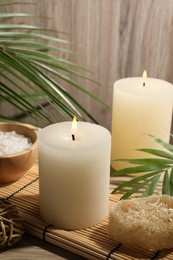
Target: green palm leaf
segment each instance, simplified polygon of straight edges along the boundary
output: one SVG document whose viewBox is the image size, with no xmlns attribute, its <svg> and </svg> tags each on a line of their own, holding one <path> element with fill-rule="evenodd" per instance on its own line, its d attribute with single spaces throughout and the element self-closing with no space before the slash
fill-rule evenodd
<svg viewBox="0 0 173 260">
<path fill-rule="evenodd" d="M 20 1 L 4 1 L 0 2 L 0 6 L 8 6 L 13 5 L 22 4 L 25 5 L 23 4 L 28 5 L 32 5 L 30 4 L 34 5 L 36 4 L 32 3 L 23 1 L 18 0 Z"/>
<path fill-rule="evenodd" d="M 18 108 L 21 112 L 33 117 L 51 123 L 55 121 L 53 117 L 42 103 L 44 101 L 51 106 L 65 117 L 70 120 L 75 114 L 78 119 L 85 120 L 88 118 L 97 123 L 97 121 L 73 96 L 69 94 L 67 90 L 58 83 L 59 78 L 68 84 L 69 84 L 101 104 L 108 107 L 101 99 L 80 85 L 75 81 L 71 79 L 70 74 L 81 78 L 84 80 L 89 80 L 95 84 L 99 83 L 84 74 L 90 72 L 90 71 L 74 63 L 56 56 L 55 53 L 63 53 L 75 55 L 79 55 L 69 50 L 61 48 L 57 44 L 62 43 L 67 45 L 72 44 L 67 40 L 52 36 L 47 33 L 54 33 L 55 30 L 40 27 L 36 25 L 24 24 L 22 19 L 19 23 L 6 23 L 7 18 L 12 18 L 25 19 L 25 17 L 36 17 L 35 15 L 27 13 L 8 13 L 0 13 L 0 52 L 1 82 L 0 87 L 1 95 L 0 102 L 7 102 Z M 13 1 L 5 1 L 0 3 L 0 6 L 7 6 L 19 4 L 33 4 L 29 1 L 27 2 Z M 9 75 L 16 79 L 17 83 L 10 79 Z M 84 73 L 77 72 L 77 69 L 83 70 Z M 6 117 L 4 115 L 0 115 L 1 119 Z M 51 51 L 55 51 L 52 56 Z M 46 17 L 41 18 L 46 19 Z"/>
<path fill-rule="evenodd" d="M 120 191 L 124 192 L 124 188 L 128 189 L 122 197 L 121 199 L 125 199 L 141 189 L 145 187 L 145 189 L 141 196 L 150 196 L 155 192 L 160 181 L 160 177 L 163 175 L 162 187 L 161 194 L 167 194 L 173 196 L 173 149 L 171 144 L 168 144 L 159 138 L 152 135 L 148 135 L 152 138 L 158 143 L 165 149 L 169 151 L 169 152 L 164 151 L 155 149 L 142 148 L 137 150 L 154 156 L 153 158 L 135 159 L 122 159 L 118 161 L 123 161 L 128 162 L 137 166 L 128 167 L 111 173 L 112 177 L 122 176 L 132 174 L 142 174 L 127 181 L 119 185 L 114 189 L 112 193 L 120 192 Z"/>
<path fill-rule="evenodd" d="M 49 29 L 45 29 L 47 28 L 32 25 L 16 24 L 0 24 L 0 30 L 13 30 L 20 29 L 20 30 L 22 29 L 27 30 L 25 29 L 30 30 L 34 31 L 35 30 L 44 31 L 57 32 L 57 31 Z"/>
<path fill-rule="evenodd" d="M 173 196 L 173 169 L 172 167 L 170 174 L 170 195 Z"/>
<path fill-rule="evenodd" d="M 170 188 L 169 175 L 168 170 L 165 170 L 163 181 L 162 192 L 162 194 L 166 194 L 170 195 Z"/>
<path fill-rule="evenodd" d="M 173 152 L 173 146 L 172 145 L 165 142 L 159 138 L 152 135 L 148 135 L 152 138 L 159 144 L 166 149 L 171 152 Z"/>
<path fill-rule="evenodd" d="M 53 37 L 45 35 L 40 34 L 20 32 L 21 33 L 17 32 L 0 32 L 0 38 L 5 38 L 22 39 L 31 39 L 48 40 L 57 42 L 62 43 L 70 44 L 70 42 L 63 39 Z"/>
<path fill-rule="evenodd" d="M 7 48 L 6 46 L 5 50 L 15 54 L 15 55 L 19 55 L 19 53 L 22 57 L 23 58 L 27 60 L 29 59 L 35 61 L 33 60 L 37 60 L 43 62 L 48 60 L 53 62 L 57 62 L 61 64 L 61 63 L 69 65 L 71 67 L 79 68 L 79 69 L 84 71 L 86 72 L 90 72 L 88 73 L 93 74 L 93 72 L 77 64 L 61 58 L 56 57 L 53 55 L 47 54 L 49 53 L 44 53 L 40 51 L 34 50 L 35 51 L 29 50 L 23 50 L 15 48 Z M 98 85 L 98 82 L 93 80 L 93 82 L 97 83 Z M 91 78 L 86 78 L 89 79 Z"/>
<path fill-rule="evenodd" d="M 19 41 L 9 40 L 1 40 L 0 38 L 0 46 L 2 46 L 4 48 L 11 46 L 13 47 L 17 46 L 15 47 L 21 48 L 19 47 L 26 48 L 37 48 L 34 51 L 40 50 L 38 51 L 42 52 L 40 51 L 45 52 L 53 50 L 60 52 L 69 54 L 73 54 L 74 55 L 75 53 L 66 49 L 60 48 L 52 45 L 36 42 L 29 41 L 31 42 L 23 41 Z M 18 51 L 17 49 L 16 52 Z M 80 66 L 79 67 L 80 69 Z"/>
<path fill-rule="evenodd" d="M 153 149 L 138 149 L 136 150 L 140 151 L 150 154 L 160 157 L 161 157 L 173 160 L 173 154 L 165 152 L 165 151 Z"/>
<path fill-rule="evenodd" d="M 144 187 L 149 183 L 150 183 L 150 181 L 152 180 L 148 179 L 143 182 L 136 185 L 131 189 L 126 192 L 120 199 L 122 200 L 123 199 L 127 199 L 128 198 L 133 194 L 139 190 Z"/>
<path fill-rule="evenodd" d="M 112 193 L 114 193 L 121 190 L 125 188 L 125 187 L 134 186 L 134 184 L 138 183 L 143 180 L 149 178 L 154 176 L 152 175 L 160 175 L 161 171 L 154 171 L 156 172 L 149 173 L 142 176 L 139 176 L 132 179 L 121 184 L 112 191 Z"/>
<path fill-rule="evenodd" d="M 6 18 L 21 17 L 37 17 L 26 13 L 0 13 L 0 18 Z"/>
<path fill-rule="evenodd" d="M 142 195 L 144 197 L 151 196 L 154 192 L 160 179 L 160 174 L 158 174 L 158 175 L 152 178 L 151 181 L 146 188 Z"/>
</svg>

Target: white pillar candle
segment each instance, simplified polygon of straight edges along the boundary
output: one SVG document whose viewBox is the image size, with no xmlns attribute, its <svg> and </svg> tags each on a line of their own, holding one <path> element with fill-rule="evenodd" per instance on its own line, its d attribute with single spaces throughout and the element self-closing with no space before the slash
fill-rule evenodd
<svg viewBox="0 0 173 260">
<path fill-rule="evenodd" d="M 41 131 L 39 135 L 39 158 L 40 192 L 40 211 L 43 218 L 49 223 L 63 229 L 75 229 L 86 228 L 95 225 L 105 218 L 108 212 L 109 194 L 110 159 L 111 143 L 111 136 L 108 130 L 98 125 L 85 122 L 77 122 L 77 132 L 71 133 L 72 122 L 63 122 L 48 126 Z M 76 135 L 73 141 L 72 134 Z"/>
<path fill-rule="evenodd" d="M 143 78 L 127 78 L 116 81 L 114 85 L 112 120 L 112 147 L 111 160 L 148 157 L 146 154 L 135 150 L 135 149 L 146 148 L 161 149 L 161 146 L 156 143 L 151 137 L 147 136 L 147 134 L 151 134 L 162 139 L 167 142 L 169 142 L 171 124 L 172 114 L 173 88 L 173 85 L 162 80 L 151 78 L 141 79 Z M 131 166 L 124 162 L 112 162 L 112 167 L 116 170 Z"/>
</svg>

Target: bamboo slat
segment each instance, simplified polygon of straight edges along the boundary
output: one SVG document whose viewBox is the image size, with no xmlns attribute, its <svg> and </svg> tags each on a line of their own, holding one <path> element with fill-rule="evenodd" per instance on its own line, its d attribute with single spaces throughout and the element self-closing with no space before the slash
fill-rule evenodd
<svg viewBox="0 0 173 260">
<path fill-rule="evenodd" d="M 32 235 L 45 240 L 48 242 L 63 248 L 86 258 L 95 260 L 96 259 L 122 259 L 126 260 L 145 259 L 158 259 L 160 258 L 173 260 L 173 250 L 163 250 L 160 252 L 147 251 L 139 248 L 132 248 L 114 241 L 110 238 L 107 231 L 108 217 L 99 224 L 89 228 L 81 230 L 69 231 L 57 229 L 57 228 L 46 223 L 41 217 L 39 211 L 39 191 L 38 170 L 38 166 L 34 165 L 24 177 L 18 181 L 9 185 L 4 186 L 0 186 L 0 198 L 6 198 L 16 205 L 24 221 L 24 225 L 26 232 Z M 120 196 L 110 194 L 110 207 L 119 200 Z"/>
</svg>

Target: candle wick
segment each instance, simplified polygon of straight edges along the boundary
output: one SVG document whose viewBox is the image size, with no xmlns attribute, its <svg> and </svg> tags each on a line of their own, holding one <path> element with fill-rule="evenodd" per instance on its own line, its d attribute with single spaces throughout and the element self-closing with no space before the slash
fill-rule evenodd
<svg viewBox="0 0 173 260">
<path fill-rule="evenodd" d="M 145 87 L 145 82 L 143 82 L 143 87 Z"/>
<path fill-rule="evenodd" d="M 72 141 L 75 141 L 75 136 L 76 135 L 72 134 Z"/>
</svg>

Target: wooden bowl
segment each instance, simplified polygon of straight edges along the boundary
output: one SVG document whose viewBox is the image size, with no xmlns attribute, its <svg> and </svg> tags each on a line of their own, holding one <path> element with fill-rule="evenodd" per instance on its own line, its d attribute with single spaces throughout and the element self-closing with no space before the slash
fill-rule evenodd
<svg viewBox="0 0 173 260">
<path fill-rule="evenodd" d="M 0 131 L 5 132 L 9 132 L 14 131 L 18 134 L 25 135 L 23 136 L 28 137 L 31 139 L 32 145 L 28 148 L 20 152 L 14 154 L 4 155 L 0 155 L 0 183 L 8 183 L 16 181 L 24 175 L 31 167 L 36 161 L 38 158 L 38 150 L 37 135 L 38 129 L 35 127 L 31 125 L 22 123 L 14 122 L 0 122 Z"/>
</svg>

